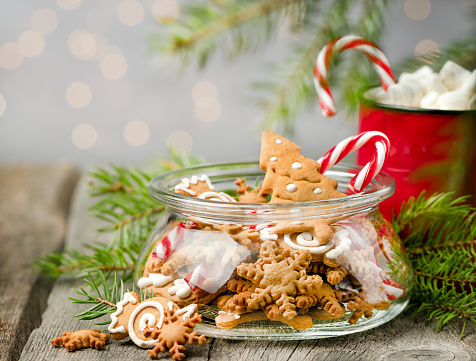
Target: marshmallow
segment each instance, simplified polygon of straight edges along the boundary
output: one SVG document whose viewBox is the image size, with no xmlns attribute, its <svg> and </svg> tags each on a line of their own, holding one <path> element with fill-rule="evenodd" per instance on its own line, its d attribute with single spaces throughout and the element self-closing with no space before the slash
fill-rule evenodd
<svg viewBox="0 0 476 361">
<path fill-rule="evenodd" d="M 412 73 L 402 73 L 399 78 L 398 83 L 402 83 L 409 82 L 417 81 L 422 77 L 424 77 L 435 73 L 433 71 L 429 66 L 425 65 L 416 71 Z"/>
<path fill-rule="evenodd" d="M 387 93 L 385 99 L 385 103 L 391 105 L 396 105 L 412 107 L 419 107 L 423 96 L 423 91 L 419 83 L 415 82 L 409 82 L 407 83 L 390 85 L 387 90 Z"/>
<path fill-rule="evenodd" d="M 430 109 L 439 109 L 438 99 L 440 95 L 438 92 L 432 91 L 427 94 L 421 99 L 421 108 Z"/>
<path fill-rule="evenodd" d="M 472 95 L 472 91 L 469 89 L 462 88 L 456 90 L 441 94 L 438 99 L 438 103 L 441 110 L 467 110 L 468 106 L 468 102 Z"/>
<path fill-rule="evenodd" d="M 476 71 L 475 69 L 467 79 L 466 79 L 461 87 L 462 88 L 464 88 L 472 90 L 473 94 L 476 93 Z"/>
<path fill-rule="evenodd" d="M 422 76 L 418 81 L 420 84 L 423 90 L 424 94 L 428 94 L 430 92 L 435 92 L 439 94 L 446 92 L 447 90 L 443 83 L 438 75 L 439 74 L 427 74 L 429 75 Z"/>
<path fill-rule="evenodd" d="M 441 80 L 448 90 L 451 91 L 455 90 L 461 87 L 467 78 L 471 77 L 471 72 L 451 61 L 447 61 L 440 71 L 439 75 L 440 75 Z"/>
<path fill-rule="evenodd" d="M 386 91 L 381 87 L 375 87 L 377 88 L 373 88 L 367 91 L 364 95 L 365 98 L 372 100 L 376 102 L 384 102 L 385 97 L 386 95 Z"/>
<path fill-rule="evenodd" d="M 476 94 L 474 95 L 473 95 L 468 104 L 468 108 L 466 109 L 471 110 L 476 110 Z"/>
</svg>

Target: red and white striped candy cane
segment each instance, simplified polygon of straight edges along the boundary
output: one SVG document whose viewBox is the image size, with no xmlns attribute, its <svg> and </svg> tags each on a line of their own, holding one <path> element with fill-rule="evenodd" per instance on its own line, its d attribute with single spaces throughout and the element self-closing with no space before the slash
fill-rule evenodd
<svg viewBox="0 0 476 361">
<path fill-rule="evenodd" d="M 386 135 L 377 131 L 363 132 L 343 140 L 330 150 L 322 157 L 318 161 L 321 165 L 321 173 L 325 172 L 342 159 L 353 151 L 366 146 L 373 145 L 377 148 L 371 159 L 355 177 L 353 177 L 349 183 L 350 189 L 354 192 L 359 192 L 363 190 L 380 171 L 383 165 L 388 157 L 390 149 L 390 141 Z"/>
<path fill-rule="evenodd" d="M 386 90 L 389 85 L 395 84 L 395 78 L 386 57 L 381 50 L 375 43 L 354 35 L 346 35 L 329 42 L 320 52 L 315 63 L 314 70 L 314 80 L 320 106 L 322 108 L 324 116 L 329 117 L 336 114 L 335 104 L 333 98 L 327 79 L 328 71 L 332 56 L 341 52 L 347 49 L 355 49 L 360 51 L 366 55 L 378 73 L 382 87 Z"/>
</svg>

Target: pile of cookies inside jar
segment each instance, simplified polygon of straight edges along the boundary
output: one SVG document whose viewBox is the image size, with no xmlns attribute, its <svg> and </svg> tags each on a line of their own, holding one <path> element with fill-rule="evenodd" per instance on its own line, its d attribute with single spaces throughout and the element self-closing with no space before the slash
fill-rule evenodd
<svg viewBox="0 0 476 361">
<path fill-rule="evenodd" d="M 272 221 L 249 223 L 222 221 L 204 216 L 180 216 L 172 222 L 165 233 L 158 233 L 141 269 L 141 277 L 137 283 L 141 290 L 157 297 L 164 297 L 181 307 L 197 304 L 199 312 L 220 328 L 229 329 L 242 327 L 253 322 L 274 321 L 296 330 L 307 330 L 317 323 L 332 320 L 353 324 L 372 317 L 376 312 L 388 310 L 392 303 L 407 298 L 407 286 L 398 278 L 401 247 L 390 226 L 377 211 L 348 215 L 330 212 L 326 217 L 299 217 L 299 210 L 291 207 L 306 202 L 329 203 L 332 210 L 334 200 L 347 199 L 349 195 L 338 190 L 338 182 L 322 174 L 319 162 L 303 156 L 299 146 L 271 130 L 264 130 L 262 137 L 260 167 L 265 173 L 263 180 L 251 183 L 245 177 L 235 179 L 236 189 L 218 192 L 207 174 L 198 174 L 181 180 L 173 189 L 182 196 L 212 201 L 248 205 L 250 215 L 271 212 L 266 210 L 253 210 L 253 204 L 283 204 L 294 217 L 286 218 L 278 217 Z"/>
</svg>

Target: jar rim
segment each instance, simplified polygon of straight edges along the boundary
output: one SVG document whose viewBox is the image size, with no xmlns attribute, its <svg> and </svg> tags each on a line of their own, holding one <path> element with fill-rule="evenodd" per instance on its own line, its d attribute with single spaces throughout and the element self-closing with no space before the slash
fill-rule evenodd
<svg viewBox="0 0 476 361">
<path fill-rule="evenodd" d="M 244 222 L 268 221 L 273 220 L 310 217 L 315 218 L 326 218 L 354 214 L 375 208 L 378 204 L 392 195 L 395 190 L 395 182 L 391 176 L 383 172 L 379 173 L 366 188 L 362 193 L 352 194 L 337 198 L 315 201 L 280 203 L 232 203 L 196 198 L 173 192 L 174 187 L 181 182 L 182 178 L 189 178 L 195 175 L 206 174 L 215 185 L 214 180 L 226 178 L 230 181 L 238 177 L 242 178 L 266 175 L 259 167 L 259 161 L 252 162 L 220 163 L 212 163 L 182 168 L 163 173 L 152 179 L 148 188 L 150 196 L 156 201 L 173 210 L 192 216 L 214 219 L 225 221 L 230 218 Z M 352 165 L 341 163 L 336 165 L 326 172 L 326 176 L 335 179 L 342 187 L 344 178 L 347 182 L 362 168 Z"/>
</svg>

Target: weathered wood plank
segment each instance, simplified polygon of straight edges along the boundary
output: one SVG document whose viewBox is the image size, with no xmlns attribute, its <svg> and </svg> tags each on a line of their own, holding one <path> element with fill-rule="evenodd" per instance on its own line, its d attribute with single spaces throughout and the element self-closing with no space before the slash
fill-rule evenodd
<svg viewBox="0 0 476 361">
<path fill-rule="evenodd" d="M 293 360 L 403 360 L 415 359 L 436 361 L 452 359 L 457 360 L 472 360 L 476 351 L 476 326 L 471 324 L 467 329 L 464 341 L 459 341 L 459 323 L 454 322 L 437 335 L 432 327 L 427 327 L 422 323 L 415 324 L 409 317 L 400 317 L 379 328 L 358 334 L 328 339 L 300 341 L 293 342 L 208 340 L 204 346 L 187 345 L 186 353 L 188 360 L 268 360 L 272 361 Z M 55 349 L 49 343 L 50 338 L 59 336 L 64 330 L 76 330 L 84 328 L 92 328 L 92 322 L 82 322 L 74 320 L 72 316 L 80 311 L 81 307 L 71 304 L 67 298 L 74 295 L 69 288 L 79 285 L 81 281 L 63 280 L 57 282 L 50 296 L 41 327 L 33 332 L 24 349 L 21 360 L 113 360 L 128 359 L 148 360 L 147 352 L 134 346 L 131 342 L 115 342 L 107 346 L 104 352 L 88 349 L 69 354 L 65 349 Z M 85 211 L 91 202 L 84 197 L 87 180 L 83 178 L 75 196 L 67 242 L 71 246 L 90 241 L 95 238 L 94 230 L 100 225 L 97 220 L 90 218 Z M 170 354 L 161 354 L 160 359 L 171 360 Z"/>
<path fill-rule="evenodd" d="M 71 195 L 79 175 L 70 164 L 45 166 L 0 166 L 0 335 L 0 356 L 1 360 L 17 359 L 32 330 L 40 325 L 41 314 L 46 307 L 46 301 L 52 285 L 44 282 L 42 278 L 32 270 L 31 262 L 43 253 L 59 250 L 64 240 L 67 217 Z"/>
</svg>

